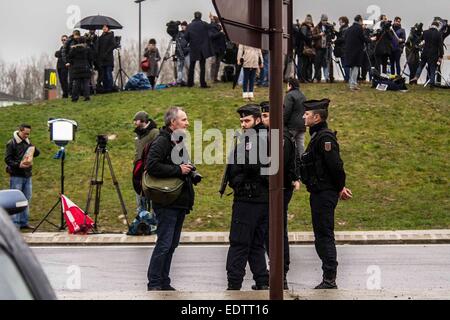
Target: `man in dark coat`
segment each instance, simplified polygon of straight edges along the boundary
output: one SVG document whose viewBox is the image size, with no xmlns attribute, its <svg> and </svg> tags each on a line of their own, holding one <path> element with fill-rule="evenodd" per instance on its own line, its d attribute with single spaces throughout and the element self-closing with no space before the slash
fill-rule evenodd
<svg viewBox="0 0 450 320">
<path fill-rule="evenodd" d="M 63 98 L 68 98 L 69 92 L 68 73 L 68 69 L 66 66 L 65 56 L 63 53 L 65 44 L 68 39 L 68 35 L 63 35 L 61 38 L 62 44 L 61 48 L 57 51 L 56 50 L 55 56 L 58 60 L 57 61 L 57 68 L 59 80 L 63 94 Z"/>
<path fill-rule="evenodd" d="M 359 68 L 363 66 L 364 50 L 364 44 L 371 41 L 365 36 L 363 28 L 363 20 L 361 15 L 357 15 L 354 20 L 354 24 L 346 31 L 345 36 L 345 60 L 348 67 L 350 67 L 350 72 L 349 85 L 351 90 L 359 90 L 357 82 L 358 76 Z"/>
<path fill-rule="evenodd" d="M 211 78 L 215 82 L 221 82 L 218 78 L 220 67 L 221 61 L 225 55 L 226 45 L 226 36 L 219 22 L 219 17 L 211 15 L 210 31 L 209 29 L 212 48 L 214 55 L 214 60 L 211 66 Z"/>
<path fill-rule="evenodd" d="M 416 74 L 415 78 L 409 82 L 416 83 L 420 77 L 424 67 L 428 64 L 428 76 L 430 80 L 430 86 L 433 87 L 435 83 L 436 69 L 438 64 L 442 63 L 443 54 L 444 56 L 443 39 L 442 34 L 438 31 L 439 23 L 434 21 L 430 28 L 423 33 L 424 47 L 421 58 L 421 62 Z"/>
<path fill-rule="evenodd" d="M 393 47 L 392 53 L 390 58 L 391 66 L 391 74 L 401 75 L 401 69 L 400 60 L 404 50 L 406 41 L 406 34 L 405 30 L 401 26 L 401 17 L 395 17 L 393 26 L 393 30 L 394 34 L 392 43 Z"/>
<path fill-rule="evenodd" d="M 38 157 L 41 153 L 36 147 L 32 145 L 29 138 L 31 133 L 31 126 L 27 124 L 21 124 L 18 131 L 14 132 L 13 137 L 6 145 L 5 162 L 7 166 L 6 171 L 10 176 L 10 189 L 14 189 L 22 191 L 26 198 L 30 202 L 32 195 L 32 162 L 29 156 Z M 29 218 L 29 206 L 23 211 L 11 217 L 16 226 L 21 229 L 35 229 L 28 224 Z"/>
<path fill-rule="evenodd" d="M 102 74 L 103 92 L 112 92 L 113 88 L 113 80 L 114 58 L 114 50 L 117 47 L 115 39 L 114 34 L 109 28 L 106 24 L 103 28 L 103 34 L 98 38 L 97 55 L 97 62 Z"/>
<path fill-rule="evenodd" d="M 73 82 L 72 87 L 72 101 L 77 102 L 82 91 L 85 101 L 90 101 L 90 80 L 92 73 L 93 55 L 91 49 L 87 45 L 85 39 L 81 37 L 79 31 L 74 33 L 74 40 L 69 52 L 68 59 L 67 61 L 69 62 L 71 67 L 70 71 L 71 75 L 71 78 Z"/>
<path fill-rule="evenodd" d="M 349 81 L 350 72 L 350 68 L 349 68 L 345 59 L 345 34 L 349 27 L 349 21 L 347 17 L 343 16 L 339 18 L 339 23 L 340 27 L 338 32 L 336 34 L 336 39 L 334 43 L 335 45 L 334 50 L 334 54 L 336 58 L 340 58 L 341 60 L 342 65 L 343 69 L 343 74 L 345 82 Z"/>
<path fill-rule="evenodd" d="M 209 24 L 201 20 L 202 16 L 201 12 L 195 12 L 194 16 L 195 18 L 188 27 L 185 38 L 189 44 L 190 48 L 190 63 L 188 79 L 188 87 L 193 87 L 194 83 L 194 76 L 196 61 L 199 61 L 200 65 L 200 82 L 202 88 L 208 88 L 205 78 L 205 74 L 206 72 L 205 67 L 206 59 L 213 56 L 215 54 L 212 51 L 211 44 L 209 36 Z"/>
<path fill-rule="evenodd" d="M 304 107 L 303 103 L 306 101 L 306 97 L 304 95 L 299 89 L 299 81 L 291 77 L 288 81 L 288 92 L 285 97 L 284 102 L 284 109 L 283 113 L 284 125 L 289 131 L 293 138 L 296 143 L 298 157 L 299 156 L 300 158 L 304 151 L 304 142 L 306 129 L 303 118 L 304 112 Z"/>
<path fill-rule="evenodd" d="M 185 20 L 181 24 L 181 29 L 178 34 L 176 40 L 176 49 L 175 53 L 177 60 L 177 84 L 181 86 L 186 86 L 187 82 L 187 75 L 185 71 L 185 66 L 189 66 L 190 60 L 190 48 L 188 43 L 185 38 L 185 36 L 188 24 Z"/>
<path fill-rule="evenodd" d="M 382 67 L 381 71 L 387 74 L 387 69 L 388 61 L 392 53 L 392 41 L 393 37 L 394 37 L 390 28 L 390 24 L 385 15 L 380 16 L 381 23 L 380 21 L 380 30 L 376 36 L 375 53 L 376 62 L 375 67 L 380 72 L 380 64 Z"/>
<path fill-rule="evenodd" d="M 177 177 L 185 181 L 184 182 L 181 193 L 175 201 L 169 205 L 163 205 L 153 202 L 153 206 L 158 223 L 157 234 L 157 241 L 153 251 L 148 270 L 148 291 L 172 291 L 176 290 L 171 286 L 171 280 L 169 276 L 173 254 L 178 246 L 184 221 L 187 214 L 193 209 L 195 193 L 194 194 L 193 182 L 191 178 L 194 167 L 185 161 L 180 165 L 174 164 L 175 160 L 172 156 L 177 153 L 179 147 L 181 147 L 179 155 L 184 159 L 188 160 L 187 151 L 185 154 L 186 146 L 182 146 L 183 142 L 179 134 L 183 134 L 189 125 L 188 118 L 185 112 L 180 107 L 171 107 L 165 115 L 165 127 L 161 129 L 160 134 L 156 138 L 151 145 L 148 156 L 146 169 L 149 174 L 157 178 L 168 178 Z"/>
</svg>

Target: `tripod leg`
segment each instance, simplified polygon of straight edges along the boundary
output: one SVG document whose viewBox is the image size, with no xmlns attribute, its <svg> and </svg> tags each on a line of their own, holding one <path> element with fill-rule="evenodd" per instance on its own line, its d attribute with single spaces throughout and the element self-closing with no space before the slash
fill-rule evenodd
<svg viewBox="0 0 450 320">
<path fill-rule="evenodd" d="M 90 178 L 90 183 L 85 212 L 87 214 L 89 213 L 94 187 L 96 184 L 98 178 L 99 158 L 99 152 L 96 148 L 96 154 L 93 167 Z"/>
<path fill-rule="evenodd" d="M 95 217 L 94 221 L 95 225 L 95 229 L 97 229 L 97 225 L 98 217 L 100 210 L 101 190 L 103 184 L 104 178 L 105 158 L 106 150 L 105 152 L 101 151 L 102 152 L 101 154 L 102 158 L 103 159 L 99 160 L 99 164 L 101 163 L 102 168 L 101 177 L 100 181 L 96 180 L 96 192 L 94 208 L 94 217 Z"/>
<path fill-rule="evenodd" d="M 55 204 L 45 216 L 35 228 L 32 232 L 33 233 L 35 233 L 43 223 L 44 222 L 46 221 L 48 223 L 59 229 L 59 226 L 47 220 L 47 219 L 56 207 L 61 203 L 61 199 L 59 199 Z"/>
<path fill-rule="evenodd" d="M 170 59 L 170 52 L 172 44 L 172 39 L 169 43 L 168 48 L 167 48 L 165 53 L 163 57 L 164 57 L 162 62 L 159 68 L 158 73 L 156 77 L 158 79 L 156 84 L 160 84 L 160 74 L 166 61 L 169 59 Z"/>
<path fill-rule="evenodd" d="M 111 160 L 108 153 L 106 153 L 106 157 L 108 162 L 109 167 L 111 176 L 118 195 L 119 199 L 122 209 L 123 214 L 125 218 L 127 225 L 128 228 L 129 226 L 129 224 L 127 214 L 127 210 L 125 206 L 125 205 L 118 182 L 114 173 L 114 172 Z"/>
</svg>

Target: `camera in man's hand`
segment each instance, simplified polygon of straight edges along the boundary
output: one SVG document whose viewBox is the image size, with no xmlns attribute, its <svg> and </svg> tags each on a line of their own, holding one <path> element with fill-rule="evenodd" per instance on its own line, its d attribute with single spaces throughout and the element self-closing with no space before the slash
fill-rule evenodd
<svg viewBox="0 0 450 320">
<path fill-rule="evenodd" d="M 189 162 L 190 163 L 185 163 L 187 164 L 191 166 L 192 166 L 192 168 L 189 174 L 189 175 L 191 179 L 193 184 L 196 185 L 201 182 L 203 177 L 202 175 L 198 173 L 196 168 L 193 164 Z"/>
</svg>

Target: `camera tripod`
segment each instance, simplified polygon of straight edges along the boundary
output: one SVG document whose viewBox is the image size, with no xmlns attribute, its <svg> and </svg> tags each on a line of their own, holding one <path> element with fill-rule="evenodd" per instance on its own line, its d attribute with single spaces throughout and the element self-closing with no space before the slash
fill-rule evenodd
<svg viewBox="0 0 450 320">
<path fill-rule="evenodd" d="M 120 80 L 120 85 L 119 90 L 122 91 L 124 90 L 124 81 L 123 77 L 124 75 L 127 79 L 131 79 L 130 78 L 127 73 L 123 70 L 122 66 L 121 53 L 120 48 L 117 48 L 118 56 L 119 69 L 117 72 L 114 82 L 115 85 L 117 85 L 117 81 Z"/>
<path fill-rule="evenodd" d="M 111 160 L 109 154 L 106 144 L 98 143 L 95 150 L 96 155 L 91 175 L 90 184 L 87 201 L 86 207 L 85 214 L 89 214 L 90 206 L 95 188 L 94 211 L 94 229 L 97 230 L 97 222 L 100 209 L 101 191 L 104 182 L 105 160 L 107 161 L 113 183 L 117 193 L 121 206 L 122 211 L 128 228 L 129 224 L 127 216 L 127 211 L 120 189 L 119 184 L 114 173 Z"/>
<path fill-rule="evenodd" d="M 175 82 L 177 79 L 177 73 L 178 73 L 177 69 L 177 65 L 175 62 L 177 61 L 176 54 L 177 49 L 183 56 L 182 58 L 184 59 L 183 51 L 179 43 L 176 39 L 177 38 L 172 38 L 169 42 L 169 44 L 165 52 L 164 57 L 157 74 L 158 83 L 160 83 L 159 79 L 161 78 L 159 77 L 165 63 L 170 59 L 172 59 L 174 63 L 173 68 Z"/>
<path fill-rule="evenodd" d="M 437 83 L 440 85 L 442 85 L 442 80 L 444 80 L 446 86 L 449 87 L 450 87 L 450 84 L 445 78 L 440 71 L 440 69 L 436 68 L 435 77 L 435 83 Z M 424 85 L 424 87 L 427 87 L 431 80 L 431 79 L 429 76 L 429 69 L 427 65 L 427 70 L 428 78 Z"/>
<path fill-rule="evenodd" d="M 61 188 L 60 196 L 58 200 L 50 210 L 40 222 L 32 232 L 33 233 L 35 233 L 44 222 L 46 222 L 58 229 L 60 231 L 64 230 L 66 226 L 65 224 L 64 217 L 64 212 L 63 205 L 61 199 L 61 195 L 64 195 L 64 171 L 65 151 L 65 147 L 61 146 L 56 158 L 57 159 L 61 159 L 61 174 L 60 178 Z M 59 205 L 61 205 L 60 212 L 61 216 L 60 217 L 60 226 L 58 226 L 47 219 L 56 208 Z"/>
</svg>

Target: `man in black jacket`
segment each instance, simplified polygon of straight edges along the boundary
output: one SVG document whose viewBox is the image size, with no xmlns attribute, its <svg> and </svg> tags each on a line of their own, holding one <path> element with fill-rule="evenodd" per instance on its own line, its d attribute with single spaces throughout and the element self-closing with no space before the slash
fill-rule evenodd
<svg viewBox="0 0 450 320">
<path fill-rule="evenodd" d="M 57 61 L 57 69 L 59 80 L 63 94 L 63 98 L 68 98 L 69 94 L 68 72 L 66 65 L 65 57 L 63 53 L 65 43 L 66 43 L 68 39 L 68 35 L 63 35 L 61 38 L 62 44 L 61 48 L 57 51 L 56 50 L 55 56 L 58 60 Z"/>
<path fill-rule="evenodd" d="M 283 135 L 284 168 L 284 188 L 283 192 L 284 196 L 284 249 L 284 289 L 288 290 L 287 274 L 289 270 L 290 262 L 289 238 L 288 235 L 288 210 L 289 204 L 292 198 L 294 189 L 299 191 L 300 187 L 299 164 L 300 158 L 297 151 L 296 143 L 286 126 Z M 262 102 L 261 105 L 262 121 L 265 127 L 269 129 L 270 127 L 270 106 L 269 102 Z M 269 231 L 267 228 L 266 233 L 266 250 L 269 255 Z"/>
<path fill-rule="evenodd" d="M 433 22 L 430 28 L 423 33 L 424 47 L 421 58 L 421 62 L 416 74 L 415 78 L 411 79 L 410 83 L 417 83 L 417 81 L 420 77 L 424 67 L 427 65 L 428 67 L 428 74 L 430 86 L 432 89 L 435 83 L 437 65 L 441 63 L 444 53 L 443 43 L 443 39 L 442 34 L 438 31 L 439 23 L 437 22 Z"/>
<path fill-rule="evenodd" d="M 186 86 L 187 82 L 187 75 L 185 71 L 185 67 L 190 65 L 190 48 L 188 43 L 185 38 L 185 36 L 188 25 L 186 21 L 183 21 L 180 26 L 181 29 L 177 36 L 176 41 L 176 49 L 175 54 L 177 61 L 177 84 L 181 86 Z"/>
<path fill-rule="evenodd" d="M 265 167 L 260 150 L 268 150 L 267 128 L 262 124 L 260 106 L 251 104 L 242 107 L 237 110 L 240 116 L 241 126 L 244 132 L 238 139 L 234 151 L 234 161 L 229 166 L 229 185 L 234 191 L 234 195 L 230 236 L 230 245 L 228 253 L 226 266 L 228 282 L 228 290 L 240 290 L 246 270 L 246 264 L 249 263 L 256 284 L 252 286 L 252 290 L 268 290 L 269 278 L 265 256 L 265 235 L 268 228 L 269 200 L 269 176 L 263 173 Z"/>
<path fill-rule="evenodd" d="M 211 22 L 210 25 L 210 30 L 209 30 L 212 48 L 214 55 L 214 60 L 211 65 L 211 79 L 215 82 L 221 82 L 218 78 L 221 62 L 225 54 L 226 46 L 226 36 L 224 32 L 217 16 L 210 15 Z"/>
<path fill-rule="evenodd" d="M 188 78 L 188 87 L 194 87 L 194 77 L 196 62 L 199 61 L 200 65 L 200 83 L 202 88 L 208 88 L 208 86 L 205 79 L 206 71 L 205 67 L 206 59 L 213 56 L 215 54 L 212 51 L 211 44 L 209 36 L 209 24 L 201 20 L 202 16 L 201 12 L 195 12 L 194 16 L 195 18 L 188 27 L 185 38 L 189 44 L 190 48 L 190 64 Z"/>
<path fill-rule="evenodd" d="M 346 176 L 343 164 L 339 151 L 339 145 L 336 138 L 336 134 L 329 129 L 326 121 L 328 116 L 328 107 L 330 100 L 326 99 L 319 101 L 314 100 L 305 102 L 305 124 L 309 129 L 311 136 L 311 141 L 301 159 L 300 169 L 301 175 L 301 181 L 305 184 L 310 195 L 310 201 L 313 229 L 315 237 L 315 248 L 322 262 L 323 280 L 315 289 L 337 289 L 336 280 L 337 266 L 338 266 L 334 232 L 334 212 L 339 199 L 346 200 L 352 197 L 351 191 L 345 187 Z"/>
<path fill-rule="evenodd" d="M 406 34 L 405 30 L 401 27 L 401 17 L 395 17 L 392 29 L 393 33 L 393 48 L 392 53 L 390 58 L 391 66 L 391 74 L 395 74 L 399 76 L 401 75 L 401 68 L 400 61 L 405 47 L 406 39 Z"/>
<path fill-rule="evenodd" d="M 85 38 L 81 37 L 79 31 L 74 31 L 74 38 L 66 61 L 70 64 L 70 71 L 72 82 L 72 101 L 77 102 L 81 93 L 83 93 L 84 101 L 90 101 L 90 80 L 92 75 L 93 53 L 90 48 L 87 46 Z"/>
<path fill-rule="evenodd" d="M 289 131 L 293 138 L 296 143 L 298 156 L 301 157 L 304 151 L 304 143 L 306 128 L 303 120 L 304 108 L 303 103 L 307 100 L 303 93 L 299 89 L 299 80 L 292 78 L 288 80 L 288 92 L 285 97 L 284 102 L 284 110 L 283 115 L 284 121 L 284 125 Z"/>
<path fill-rule="evenodd" d="M 115 39 L 114 34 L 106 24 L 102 29 L 103 31 L 102 35 L 98 38 L 98 42 L 97 49 L 98 51 L 96 55 L 97 59 L 98 66 L 101 70 L 103 88 L 103 92 L 107 93 L 112 92 L 113 88 L 114 51 L 117 47 Z"/>
<path fill-rule="evenodd" d="M 21 124 L 18 131 L 14 132 L 13 137 L 6 145 L 6 150 L 5 161 L 7 166 L 6 169 L 10 176 L 10 189 L 16 189 L 22 191 L 29 202 L 31 200 L 32 192 L 32 163 L 27 160 L 26 154 L 34 149 L 32 156 L 39 157 L 40 151 L 31 144 L 29 138 L 31 131 L 31 126 L 26 124 Z M 35 229 L 28 224 L 29 216 L 29 211 L 28 207 L 24 211 L 13 216 L 13 221 L 19 229 Z M 30 151 L 27 150 L 31 147 Z"/>
<path fill-rule="evenodd" d="M 388 61 L 392 53 L 392 48 L 393 48 L 392 44 L 393 34 L 391 30 L 391 22 L 387 19 L 386 15 L 380 15 L 380 28 L 375 38 L 375 58 L 376 62 L 375 67 L 377 70 L 386 74 L 387 70 Z M 381 64 L 381 69 L 379 68 Z"/>
<path fill-rule="evenodd" d="M 345 38 L 346 47 L 345 52 L 345 60 L 347 65 L 350 69 L 349 85 L 351 90 L 359 90 L 358 83 L 358 78 L 359 68 L 363 66 L 364 58 L 364 53 L 365 43 L 370 43 L 370 39 L 365 36 L 363 28 L 363 20 L 361 15 L 357 15 L 354 20 L 353 25 L 346 31 Z"/>
<path fill-rule="evenodd" d="M 134 167 L 140 164 L 145 167 L 144 158 L 144 152 L 148 145 L 152 143 L 159 134 L 159 130 L 157 128 L 157 124 L 150 117 L 148 113 L 144 111 L 139 111 L 135 116 L 133 120 L 135 127 L 134 131 L 136 135 L 135 142 L 135 150 Z M 143 211 L 151 211 L 151 203 L 150 199 L 147 199 L 141 192 L 136 194 L 137 210 L 137 215 Z"/>
<path fill-rule="evenodd" d="M 179 243 L 182 229 L 185 217 L 193 208 L 195 196 L 191 176 L 194 168 L 188 161 L 189 157 L 183 144 L 183 136 L 189 125 L 188 118 L 184 110 L 178 107 L 171 107 L 165 115 L 165 127 L 162 128 L 159 135 L 152 144 L 149 151 L 146 169 L 149 175 L 159 178 L 166 178 L 177 177 L 184 180 L 184 182 L 181 193 L 177 199 L 170 205 L 166 206 L 153 202 L 153 208 L 155 212 L 158 223 L 157 234 L 157 241 L 153 251 L 148 270 L 148 291 L 171 291 L 175 290 L 171 285 L 171 280 L 169 276 L 173 254 Z M 173 159 L 175 153 L 181 157 L 181 159 Z M 179 165 L 174 163 L 176 162 L 183 162 Z M 177 147 L 176 151 L 172 150 Z"/>
</svg>

